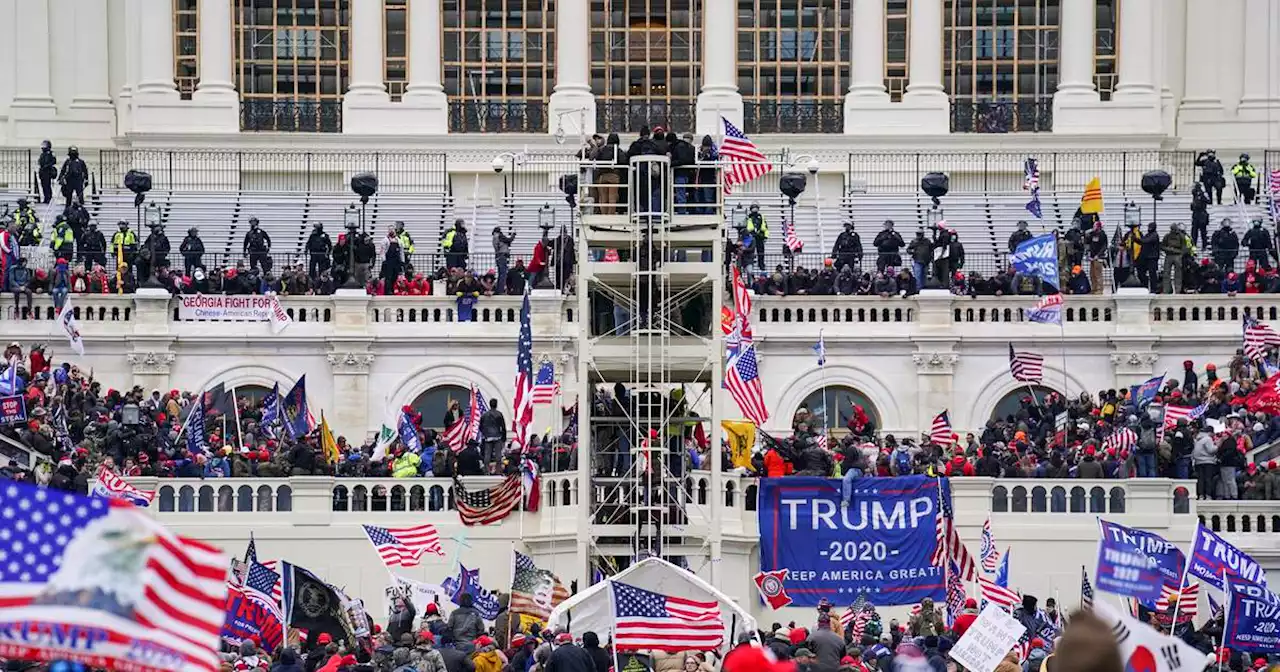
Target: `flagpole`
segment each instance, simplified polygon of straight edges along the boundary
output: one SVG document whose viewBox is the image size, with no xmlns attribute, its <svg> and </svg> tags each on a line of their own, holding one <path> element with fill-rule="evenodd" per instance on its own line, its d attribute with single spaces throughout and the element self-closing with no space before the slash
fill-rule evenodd
<svg viewBox="0 0 1280 672">
<path fill-rule="evenodd" d="M 1225 647 L 1225 642 L 1230 606 L 1232 602 L 1229 583 L 1225 566 L 1222 572 L 1225 604 L 1223 606 L 1223 623 L 1221 636 L 1217 654 L 1218 660 L 1218 672 L 1222 672 L 1222 658 L 1220 653 L 1221 649 Z"/>
<path fill-rule="evenodd" d="M 621 672 L 620 660 L 618 653 L 618 644 L 616 635 L 617 629 L 617 608 L 616 597 L 613 590 L 613 580 L 607 577 L 608 590 L 610 602 L 610 613 L 612 617 L 610 640 L 614 661 L 614 672 Z"/>
<path fill-rule="evenodd" d="M 828 390 L 825 367 L 826 351 L 822 328 L 819 331 L 819 342 L 821 350 L 820 356 L 821 360 L 819 364 L 823 404 L 824 411 L 822 433 L 825 437 L 829 432 L 829 421 L 831 413 L 827 395 Z"/>
<path fill-rule="evenodd" d="M 1059 320 L 1060 332 L 1060 346 L 1062 361 L 1063 383 L 1063 396 L 1065 402 L 1068 395 L 1068 390 L 1067 355 L 1065 337 L 1065 321 Z"/>
<path fill-rule="evenodd" d="M 233 408 L 235 415 L 235 420 L 237 432 L 237 441 L 240 445 L 238 447 L 243 447 L 243 433 L 237 397 L 236 393 L 238 388 L 233 386 L 232 393 Z"/>
<path fill-rule="evenodd" d="M 511 569 L 510 574 L 511 578 L 509 583 L 510 589 L 508 607 L 508 623 L 505 635 L 505 642 L 509 645 L 512 635 L 512 622 L 520 616 L 512 612 L 511 607 L 511 601 L 514 597 L 514 593 L 516 572 L 516 553 L 515 540 L 511 539 Z M 523 514 L 521 517 L 521 523 L 523 523 Z M 522 533 L 520 538 L 524 538 Z"/>
</svg>

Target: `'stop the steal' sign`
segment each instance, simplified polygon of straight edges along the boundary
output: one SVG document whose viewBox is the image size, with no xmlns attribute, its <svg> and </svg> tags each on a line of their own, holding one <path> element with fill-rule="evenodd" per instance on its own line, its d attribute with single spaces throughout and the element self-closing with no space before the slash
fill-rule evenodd
<svg viewBox="0 0 1280 672">
<path fill-rule="evenodd" d="M 761 542 L 760 568 L 764 572 L 788 569 L 783 588 L 792 599 L 792 606 L 816 606 L 823 597 L 834 603 L 850 603 L 861 593 L 878 606 L 914 604 L 926 597 L 941 599 L 945 596 L 943 570 L 932 565 L 939 487 L 943 487 L 943 497 L 951 497 L 945 481 L 921 476 L 856 480 L 852 504 L 842 507 L 839 480 L 807 477 L 761 480 L 758 513 Z"/>
</svg>

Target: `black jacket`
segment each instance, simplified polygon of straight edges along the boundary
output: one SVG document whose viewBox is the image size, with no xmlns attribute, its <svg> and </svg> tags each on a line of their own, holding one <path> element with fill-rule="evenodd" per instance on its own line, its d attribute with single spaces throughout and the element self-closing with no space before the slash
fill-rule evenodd
<svg viewBox="0 0 1280 672">
<path fill-rule="evenodd" d="M 92 229 L 85 233 L 83 239 L 79 241 L 81 251 L 88 253 L 98 253 L 105 252 L 106 248 L 106 242 L 105 237 L 100 230 Z"/>
<path fill-rule="evenodd" d="M 88 171 L 87 166 L 83 160 L 78 157 L 74 158 L 68 157 L 64 162 L 58 177 L 59 181 L 70 187 L 83 187 L 88 179 Z"/>
<path fill-rule="evenodd" d="M 552 653 L 545 668 L 544 672 L 596 672 L 595 664 L 590 655 L 579 646 L 566 644 L 555 649 Z"/>
<path fill-rule="evenodd" d="M 245 235 L 243 242 L 243 252 L 247 253 L 252 251 L 261 253 L 270 251 L 271 245 L 271 241 L 270 237 L 266 232 L 260 229 L 250 229 Z"/>
<path fill-rule="evenodd" d="M 310 236 L 305 247 L 308 253 L 314 255 L 329 255 L 334 247 L 328 235 L 322 231 L 313 231 Z"/>
<path fill-rule="evenodd" d="M 188 234 L 181 243 L 180 248 L 180 252 L 185 255 L 189 255 L 196 256 L 204 254 L 205 250 L 203 242 L 198 235 Z"/>
<path fill-rule="evenodd" d="M 495 408 L 491 408 L 481 416 L 479 424 L 480 426 L 480 434 L 483 439 L 500 439 L 505 441 L 506 437 L 506 432 L 505 419 L 501 411 Z"/>
</svg>

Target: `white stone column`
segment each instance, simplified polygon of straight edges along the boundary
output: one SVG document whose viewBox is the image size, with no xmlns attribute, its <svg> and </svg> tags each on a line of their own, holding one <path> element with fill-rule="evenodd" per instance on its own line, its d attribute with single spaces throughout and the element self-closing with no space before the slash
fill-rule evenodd
<svg viewBox="0 0 1280 672">
<path fill-rule="evenodd" d="M 903 99 L 946 99 L 946 94 L 943 87 L 943 0 L 913 0 L 910 6 L 909 82 Z"/>
<path fill-rule="evenodd" d="M 149 98 L 159 101 L 180 99 L 175 85 L 174 60 L 174 14 L 171 0 L 138 0 L 139 42 L 139 77 L 135 92 L 136 99 Z"/>
<path fill-rule="evenodd" d="M 883 0 L 852 0 L 852 13 L 850 86 L 847 99 L 883 102 L 889 100 L 884 84 L 885 46 L 885 6 Z"/>
<path fill-rule="evenodd" d="M 75 51 L 74 93 L 71 108 L 111 109 L 111 99 L 109 90 L 108 13 L 107 0 L 77 0 L 75 13 L 69 18 L 73 21 L 75 37 L 74 47 Z"/>
<path fill-rule="evenodd" d="M 1245 18 L 1243 34 L 1245 56 L 1243 64 L 1243 90 L 1239 106 L 1241 110 L 1265 110 L 1280 104 L 1276 97 L 1280 95 L 1275 86 L 1276 71 L 1280 69 L 1280 45 L 1272 40 L 1280 38 L 1274 29 L 1280 10 L 1273 0 L 1245 0 Z M 1272 112 L 1280 114 L 1280 109 Z M 1251 112 L 1250 117 L 1257 113 Z"/>
<path fill-rule="evenodd" d="M 409 0 L 408 5 L 408 50 L 409 62 L 408 71 L 409 81 L 402 99 L 403 105 L 413 107 L 416 111 L 426 132 L 443 134 L 448 132 L 448 101 L 442 85 L 441 0 Z"/>
<path fill-rule="evenodd" d="M 1078 100 L 1084 102 L 1095 102 L 1100 99 L 1093 78 L 1094 70 L 1096 20 L 1096 0 L 1068 0 L 1062 7 L 1059 34 L 1059 84 L 1054 97 L 1056 103 L 1062 100 Z"/>
<path fill-rule="evenodd" d="M 384 82 L 384 56 L 385 52 L 383 18 L 384 7 L 382 0 L 351 0 L 350 20 L 351 63 L 350 68 L 351 83 L 344 99 L 359 98 L 372 102 L 390 101 Z"/>
<path fill-rule="evenodd" d="M 233 82 L 232 0 L 200 0 L 198 7 L 199 13 L 199 83 L 192 99 L 224 99 L 237 97 Z"/>
<path fill-rule="evenodd" d="M 133 96 L 138 76 L 138 56 L 139 52 L 138 41 L 137 0 L 119 0 L 123 5 L 123 21 L 120 27 L 120 38 L 123 43 L 124 67 L 123 65 L 124 76 L 122 84 L 115 97 L 117 125 L 117 134 L 123 136 L 133 129 Z"/>
<path fill-rule="evenodd" d="M 1189 48 L 1185 51 L 1184 66 L 1184 95 L 1181 104 L 1181 110 L 1222 110 L 1223 106 L 1219 77 L 1220 59 L 1208 58 L 1197 49 Z M 1220 23 L 1217 0 L 1187 0 L 1185 40 L 1188 45 L 1194 45 L 1195 41 L 1218 35 Z"/>
<path fill-rule="evenodd" d="M 556 84 L 549 101 L 548 118 L 548 132 L 554 134 L 561 123 L 567 136 L 576 134 L 580 123 L 585 127 L 580 131 L 586 136 L 596 131 L 596 106 L 590 83 L 590 16 L 588 0 L 556 0 Z"/>
<path fill-rule="evenodd" d="M 1113 98 L 1117 100 L 1150 97 L 1158 94 L 1155 78 L 1155 34 L 1156 26 L 1153 17 L 1157 16 L 1156 0 L 1124 0 L 1120 3 L 1119 32 L 1119 80 Z"/>
<path fill-rule="evenodd" d="M 16 31 L 15 40 L 15 49 L 17 57 L 11 65 L 15 70 L 15 83 L 12 107 L 15 115 L 24 116 L 29 112 L 47 111 L 51 115 L 55 110 L 51 92 L 50 65 L 49 61 L 50 39 L 49 0 L 17 0 L 13 20 Z"/>
<path fill-rule="evenodd" d="M 698 135 L 719 135 L 722 131 L 721 116 L 740 128 L 743 124 L 744 106 L 741 94 L 738 89 L 736 77 L 737 23 L 737 3 L 728 0 L 718 1 L 713 0 L 703 4 L 702 49 L 702 86 L 697 102 L 697 112 L 696 131 Z"/>
</svg>

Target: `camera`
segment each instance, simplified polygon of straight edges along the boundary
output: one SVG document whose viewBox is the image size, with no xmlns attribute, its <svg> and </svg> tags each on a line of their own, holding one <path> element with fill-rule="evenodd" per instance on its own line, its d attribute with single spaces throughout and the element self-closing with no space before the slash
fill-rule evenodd
<svg viewBox="0 0 1280 672">
<path fill-rule="evenodd" d="M 815 175 L 819 173 L 820 167 L 819 161 L 815 158 L 809 161 L 807 165 L 807 169 L 810 174 Z"/>
<path fill-rule="evenodd" d="M 493 170 L 496 174 L 501 174 L 505 166 L 505 162 L 501 156 L 494 158 L 491 165 Z"/>
</svg>

